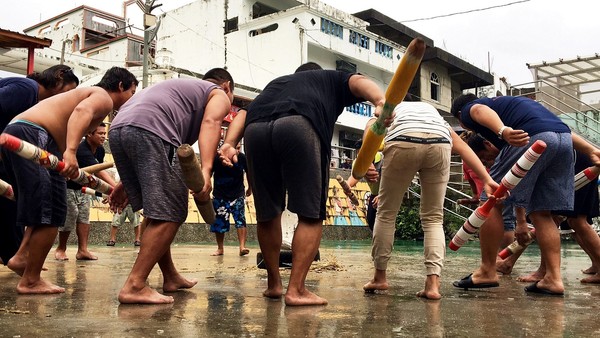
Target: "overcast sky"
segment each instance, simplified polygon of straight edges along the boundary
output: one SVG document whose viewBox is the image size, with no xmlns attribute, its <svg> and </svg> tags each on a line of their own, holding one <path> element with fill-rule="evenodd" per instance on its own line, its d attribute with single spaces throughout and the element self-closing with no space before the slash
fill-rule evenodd
<svg viewBox="0 0 600 338">
<path fill-rule="evenodd" d="M 532 76 L 525 63 L 535 64 L 545 61 L 557 61 L 561 58 L 568 59 L 600 53 L 600 2 L 593 0 L 490 0 L 486 1 L 472 0 L 418 0 L 414 1 L 398 0 L 320 0 L 348 13 L 373 8 L 434 40 L 436 45 L 486 71 L 491 71 L 506 78 L 514 85 L 532 81 Z M 121 0 L 24 0 L 10 1 L 4 0 L 0 18 L 0 28 L 21 32 L 25 28 L 75 7 L 83 4 L 121 15 Z M 189 0 L 156 0 L 156 4 L 163 3 L 162 10 L 169 10 L 193 1 Z M 461 12 L 468 13 L 448 15 Z M 153 13 L 161 13 L 158 9 Z M 413 21 L 428 18 L 432 19 Z"/>
</svg>

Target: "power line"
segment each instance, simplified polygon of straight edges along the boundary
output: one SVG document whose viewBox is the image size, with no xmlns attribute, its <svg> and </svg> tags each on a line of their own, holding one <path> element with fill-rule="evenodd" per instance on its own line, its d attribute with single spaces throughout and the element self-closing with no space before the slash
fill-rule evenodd
<svg viewBox="0 0 600 338">
<path fill-rule="evenodd" d="M 517 1 L 505 4 L 492 6 L 483 8 L 475 9 L 447 14 L 430 17 L 424 18 L 415 19 L 399 21 L 402 23 L 430 20 L 440 18 L 447 17 L 464 14 L 475 12 L 488 10 L 498 8 L 505 7 L 517 4 L 532 1 L 530 0 L 520 0 L 522 1 Z"/>
</svg>

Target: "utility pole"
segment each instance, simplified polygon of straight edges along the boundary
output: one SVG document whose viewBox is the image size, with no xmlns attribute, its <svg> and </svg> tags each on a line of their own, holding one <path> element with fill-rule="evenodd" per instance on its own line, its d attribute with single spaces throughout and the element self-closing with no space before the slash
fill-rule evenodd
<svg viewBox="0 0 600 338">
<path fill-rule="evenodd" d="M 150 14 L 153 10 L 163 5 L 161 4 L 154 5 L 155 0 L 146 0 L 144 5 L 141 0 L 139 0 L 135 3 L 137 3 L 144 13 L 144 34 L 143 57 L 143 80 L 142 82 L 143 88 L 146 88 L 148 83 L 148 66 L 149 46 L 151 42 L 155 38 L 160 25 L 160 20 L 157 20 L 157 16 Z"/>
</svg>

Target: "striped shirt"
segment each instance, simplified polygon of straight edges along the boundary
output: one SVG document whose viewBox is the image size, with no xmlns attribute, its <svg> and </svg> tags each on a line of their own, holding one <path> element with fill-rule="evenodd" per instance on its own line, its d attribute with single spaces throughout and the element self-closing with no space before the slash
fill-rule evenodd
<svg viewBox="0 0 600 338">
<path fill-rule="evenodd" d="M 409 133 L 432 133 L 448 139 L 452 144 L 452 139 L 450 131 L 450 126 L 433 106 L 424 102 L 402 102 L 394 108 L 396 115 L 393 122 L 389 128 L 385 138 L 385 143 L 401 135 L 405 135 Z"/>
</svg>

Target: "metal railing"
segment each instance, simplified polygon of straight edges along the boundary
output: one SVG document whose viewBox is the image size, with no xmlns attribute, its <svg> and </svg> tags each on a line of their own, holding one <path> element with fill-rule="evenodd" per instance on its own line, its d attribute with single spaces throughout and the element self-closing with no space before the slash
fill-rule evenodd
<svg viewBox="0 0 600 338">
<path fill-rule="evenodd" d="M 527 96 L 534 95 L 536 101 L 542 104 L 556 115 L 575 132 L 595 145 L 600 144 L 600 110 L 580 100 L 580 98 L 549 82 L 544 80 L 539 80 L 512 86 L 510 89 L 511 94 L 518 90 L 517 96 Z M 532 85 L 534 90 L 530 91 Z"/>
</svg>

